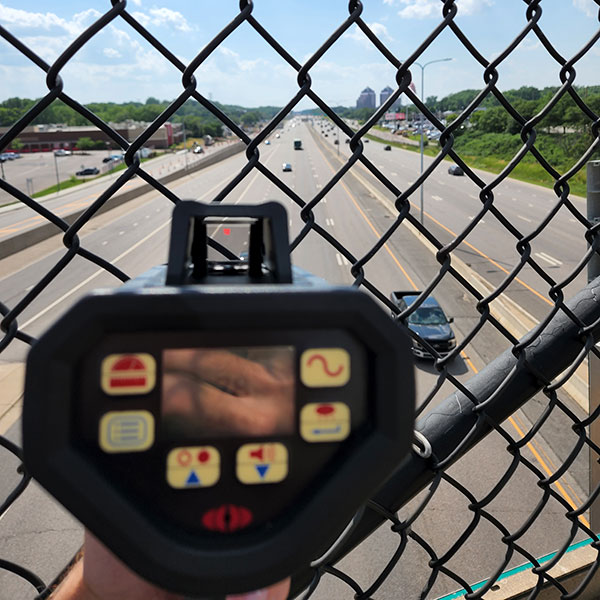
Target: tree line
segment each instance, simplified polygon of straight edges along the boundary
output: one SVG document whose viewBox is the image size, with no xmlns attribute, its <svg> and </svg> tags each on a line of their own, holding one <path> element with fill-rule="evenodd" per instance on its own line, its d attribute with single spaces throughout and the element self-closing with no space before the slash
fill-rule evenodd
<svg viewBox="0 0 600 600">
<path fill-rule="evenodd" d="M 145 102 L 107 103 L 89 103 L 84 106 L 107 123 L 120 123 L 129 120 L 144 122 L 152 122 L 170 105 L 169 101 L 150 97 Z M 169 119 L 174 122 L 184 123 L 187 135 L 191 137 L 201 137 L 207 134 L 217 138 L 223 134 L 223 123 L 204 107 L 195 100 L 189 100 Z M 31 125 L 42 124 L 64 124 L 70 126 L 85 126 L 91 124 L 87 119 L 60 100 L 56 100 L 31 121 Z M 214 101 L 215 105 L 235 123 L 244 126 L 251 126 L 260 121 L 272 118 L 280 108 L 268 106 L 250 109 L 234 105 L 224 105 Z M 0 102 L 0 126 L 11 126 L 40 100 L 14 97 Z"/>
</svg>

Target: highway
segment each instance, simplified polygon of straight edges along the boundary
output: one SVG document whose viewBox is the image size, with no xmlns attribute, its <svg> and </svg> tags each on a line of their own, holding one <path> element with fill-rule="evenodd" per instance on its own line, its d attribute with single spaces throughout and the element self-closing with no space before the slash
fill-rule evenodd
<svg viewBox="0 0 600 600">
<path fill-rule="evenodd" d="M 517 241 L 535 231 L 557 203 L 557 196 L 552 190 L 506 178 L 497 188 L 493 188 L 494 205 L 510 224 L 511 231 L 490 212 L 484 215 L 457 250 L 456 255 L 492 284 L 497 287 L 519 263 L 520 256 L 516 249 Z M 467 177 L 453 176 L 447 173 L 450 162 L 442 160 L 424 184 L 424 223 L 443 243 L 448 244 L 469 227 L 481 211 L 480 188 Z M 557 283 L 569 277 L 586 251 L 584 227 L 570 211 L 563 206 L 531 244 L 531 258 Z M 392 147 L 391 151 L 384 151 L 384 144 L 371 141 L 364 144 L 364 155 L 402 192 L 417 179 L 420 171 L 420 154 Z M 548 293 L 551 285 L 529 266 L 525 266 L 518 275 L 518 280 L 510 284 L 506 293 L 524 309 L 539 320 L 549 311 L 551 304 Z M 313 130 L 343 158 L 351 155 L 346 135 L 330 124 L 315 122 Z M 585 271 L 565 288 L 565 297 L 571 296 L 585 285 Z M 420 198 L 418 188 L 409 198 L 412 205 L 411 213 L 420 218 Z M 585 198 L 570 196 L 571 203 L 582 215 L 586 214 Z M 474 171 L 488 186 L 496 178 L 493 174 L 479 170 Z M 371 177 L 375 187 L 393 202 L 394 196 Z M 424 156 L 424 171 L 433 163 L 433 158 Z"/>
<path fill-rule="evenodd" d="M 105 258 L 133 277 L 166 260 L 172 203 L 154 191 L 90 221 L 81 232 L 82 246 Z M 48 581 L 66 563 L 81 543 L 81 527 L 32 485 L 0 522 L 0 544 L 7 558 L 29 567 Z M 322 190 L 334 173 L 337 148 L 318 132 L 314 136 L 306 123 L 299 123 L 260 148 L 261 161 L 306 203 Z M 314 209 L 315 221 L 344 245 L 355 258 L 363 257 L 392 222 L 393 214 L 367 190 L 350 177 L 344 177 Z M 394 289 L 424 289 L 440 267 L 415 236 L 402 226 L 365 267 L 365 278 L 387 296 Z M 96 288 L 118 286 L 120 280 L 77 256 L 19 316 L 20 328 L 37 337 L 83 294 Z M 58 235 L 1 262 L 0 300 L 10 308 L 17 305 L 66 252 Z M 450 177 L 444 163 L 426 183 L 426 212 L 453 232 L 460 232 L 478 208 L 477 189 L 467 178 Z M 443 482 L 430 505 L 413 527 L 441 556 L 467 527 L 473 516 L 467 508 L 471 501 Z M 449 471 L 451 476 L 464 483 L 477 498 L 485 497 L 506 470 L 511 459 L 502 436 L 494 433 Z M 506 551 L 500 531 L 483 521 L 450 566 L 471 584 L 495 572 Z M 348 259 L 313 230 L 292 253 L 292 262 L 335 284 L 349 285 L 353 280 Z M 543 494 L 525 468 L 520 467 L 497 499 L 486 508 L 514 532 L 534 509 Z M 167 185 L 181 198 L 211 201 L 247 162 L 242 153 Z M 400 543 L 399 537 L 384 526 L 342 562 L 341 566 L 361 583 L 372 582 Z M 404 598 L 417 598 L 431 571 L 427 564 L 429 556 L 411 541 L 404 556 L 376 598 L 396 599 L 399 587 Z M 303 228 L 298 206 L 258 171 L 250 173 L 226 199 L 233 204 L 278 200 L 288 209 L 292 240 Z M 544 427 L 545 434 L 522 451 L 543 471 L 554 470 L 575 442 L 572 432 L 557 418 Z M 537 557 L 560 547 L 568 530 L 563 507 L 551 502 L 532 531 L 519 542 Z M 507 347 L 506 341 L 489 326 L 450 367 L 450 374 L 464 382 Z M 444 278 L 435 294 L 449 316 L 453 316 L 455 331 L 460 341 L 480 319 L 473 300 L 450 278 Z M 508 270 L 514 262 L 514 242 L 487 216 L 468 238 L 471 244 Z M 373 141 L 366 148 L 367 156 L 402 188 L 418 173 L 418 154 L 398 151 L 386 152 Z M 551 272 L 566 273 L 576 256 L 575 242 L 577 227 L 561 214 L 561 222 L 536 250 L 562 263 Z M 497 197 L 516 214 L 537 221 L 536 210 L 551 205 L 546 191 L 510 180 Z M 583 462 L 562 478 L 560 484 L 565 496 L 578 505 L 587 490 L 587 465 Z M 518 413 L 504 427 L 516 440 L 523 436 L 544 404 L 540 398 Z M 417 364 L 417 405 L 421 404 L 436 387 L 438 375 L 429 362 Z M 475 251 L 461 250 L 464 259 L 495 283 L 504 276 Z M 510 291 L 526 310 L 539 317 L 547 305 L 525 287 Z M 92 200 L 107 183 L 99 181 L 60 200 L 66 204 Z M 313 598 L 351 597 L 349 589 L 329 578 Z M 5 497 L 18 480 L 13 464 L 7 461 L 0 474 L 0 497 Z M 1 356 L 1 364 L 23 362 L 28 346 L 15 340 Z M 14 598 L 26 597 L 22 582 L 0 570 L 0 589 L 9 591 Z M 18 209 L 0 215 L 0 228 L 14 227 L 31 217 L 30 209 Z M 461 587 L 448 578 L 438 581 L 429 597 L 434 598 Z M 446 380 L 431 400 L 435 405 L 454 389 Z M 541 294 L 544 289 L 531 273 L 522 273 L 523 282 Z M 18 422 L 8 429 L 8 439 L 19 440 Z M 303 151 L 292 149 L 295 137 L 303 140 Z M 292 172 L 281 172 L 284 161 L 292 164 Z M 350 150 L 340 139 L 340 155 Z M 565 228 L 568 242 L 557 239 Z M 525 562 L 519 555 L 509 565 Z M 401 514 L 415 508 L 416 499 Z M 9 214 L 11 223 L 2 221 Z"/>
</svg>

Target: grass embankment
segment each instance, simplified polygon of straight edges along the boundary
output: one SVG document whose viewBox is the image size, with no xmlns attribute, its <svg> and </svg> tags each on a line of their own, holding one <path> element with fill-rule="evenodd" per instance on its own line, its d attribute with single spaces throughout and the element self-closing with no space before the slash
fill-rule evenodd
<svg viewBox="0 0 600 600">
<path fill-rule="evenodd" d="M 38 198 L 82 184 L 91 181 L 107 176 L 126 169 L 127 165 L 122 162 L 105 173 L 92 177 L 88 177 L 84 179 L 78 178 L 73 174 L 69 179 L 60 182 L 60 185 L 56 184 L 38 192 L 32 194 L 32 198 Z M 151 159 L 149 158 L 141 158 L 142 163 Z"/>
<path fill-rule="evenodd" d="M 503 171 L 522 146 L 522 142 L 518 135 L 488 133 L 477 135 L 462 135 L 455 139 L 454 148 L 468 166 L 497 174 Z M 568 149 L 557 143 L 556 136 L 539 134 L 536 140 L 536 147 L 555 170 L 562 174 L 566 173 L 583 153 L 582 149 Z M 553 189 L 555 181 L 529 152 L 512 171 L 509 176 L 514 179 Z M 586 172 L 585 167 L 568 180 L 571 194 L 586 197 Z M 417 146 L 394 141 L 389 141 L 367 133 L 368 138 L 374 141 L 418 153 L 421 149 Z M 438 155 L 440 148 L 439 143 L 429 141 L 423 153 L 433 157 Z M 449 162 L 453 159 L 446 157 Z"/>
</svg>

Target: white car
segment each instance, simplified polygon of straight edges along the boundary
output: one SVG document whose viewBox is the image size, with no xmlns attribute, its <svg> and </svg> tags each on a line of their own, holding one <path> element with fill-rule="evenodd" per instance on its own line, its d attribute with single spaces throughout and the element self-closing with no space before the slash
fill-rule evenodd
<svg viewBox="0 0 600 600">
<path fill-rule="evenodd" d="M 70 151 L 63 149 L 59 149 L 55 151 L 54 150 L 54 155 L 57 156 L 68 156 L 72 154 L 71 151 Z"/>
</svg>

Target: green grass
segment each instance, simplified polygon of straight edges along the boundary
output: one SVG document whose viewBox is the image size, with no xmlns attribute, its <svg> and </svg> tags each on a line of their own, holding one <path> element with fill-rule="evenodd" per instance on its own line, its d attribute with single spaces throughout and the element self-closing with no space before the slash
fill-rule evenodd
<svg viewBox="0 0 600 600">
<path fill-rule="evenodd" d="M 38 192 L 33 193 L 31 198 L 38 198 L 50 194 L 54 193 L 60 190 L 64 190 L 81 184 L 85 182 L 86 180 L 76 178 L 75 176 L 72 176 L 67 180 L 60 182 L 60 185 L 56 184 Z"/>
<path fill-rule="evenodd" d="M 532 158 L 528 158 L 521 161 L 510 174 L 510 178 L 552 189 L 554 186 L 554 180 L 539 163 Z M 503 159 L 491 156 L 471 156 L 460 154 L 463 161 L 470 167 L 499 175 L 509 162 Z M 570 194 L 586 197 L 586 178 L 585 169 L 582 169 L 574 176 L 569 179 Z M 420 153 L 420 147 L 393 141 L 388 141 L 368 133 L 366 137 L 374 141 L 413 152 Z M 424 147 L 424 154 L 433 157 L 437 156 L 440 148 L 438 144 L 429 142 L 428 146 Z M 446 157 L 445 160 L 452 162 L 451 158 Z"/>
</svg>

